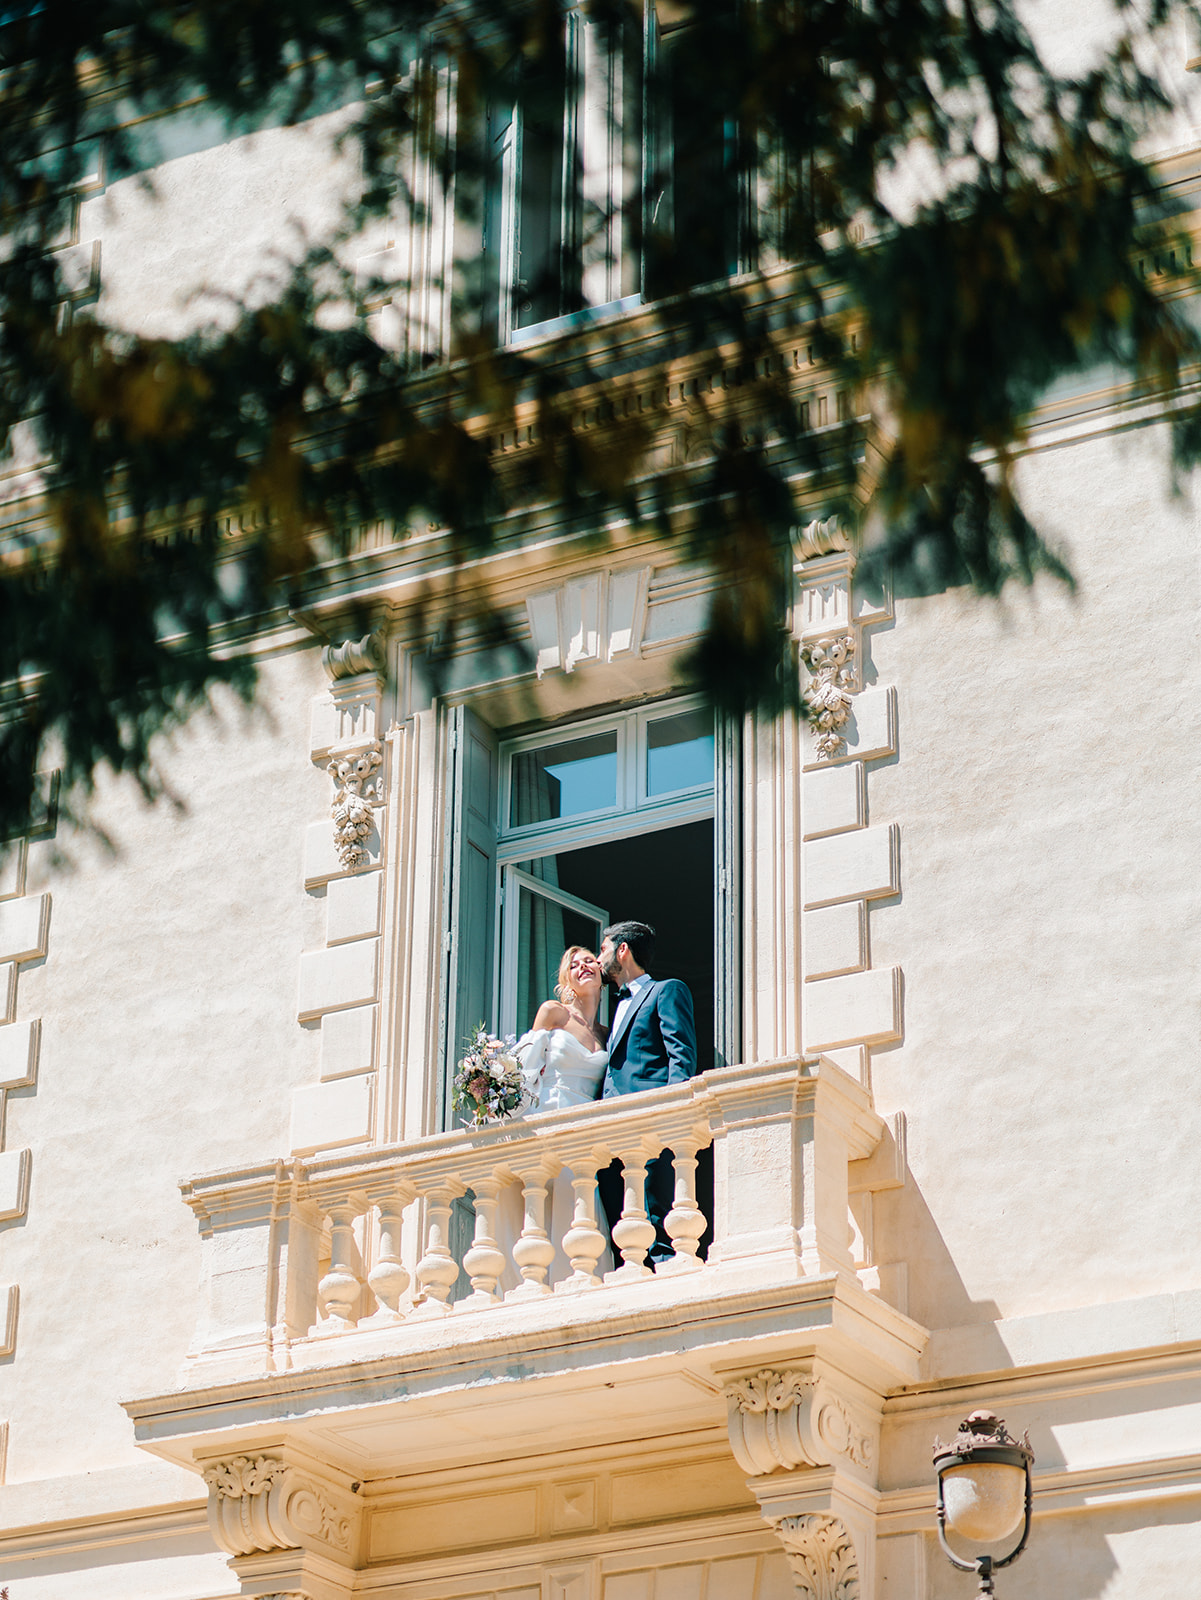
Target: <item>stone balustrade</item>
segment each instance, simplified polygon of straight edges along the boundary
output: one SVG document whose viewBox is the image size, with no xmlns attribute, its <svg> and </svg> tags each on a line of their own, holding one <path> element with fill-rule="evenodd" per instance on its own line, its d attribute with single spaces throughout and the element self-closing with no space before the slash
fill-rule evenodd
<svg viewBox="0 0 1201 1600">
<path fill-rule="evenodd" d="M 513 1304 L 619 1290 L 675 1275 L 710 1274 L 714 1287 L 761 1278 L 856 1272 L 848 1214 L 848 1165 L 871 1156 L 884 1128 L 865 1089 L 830 1060 L 782 1060 L 715 1070 L 686 1084 L 566 1110 L 545 1112 L 480 1130 L 463 1128 L 410 1143 L 264 1165 L 190 1180 L 183 1195 L 200 1220 L 205 1251 L 205 1304 L 193 1355 L 201 1358 L 263 1345 L 274 1362 L 298 1344 L 479 1312 L 504 1317 Z M 655 1233 L 642 1205 L 645 1164 L 666 1148 L 674 1154 L 675 1190 L 665 1227 L 676 1253 L 653 1274 L 643 1260 Z M 624 1207 L 613 1232 L 614 1266 L 599 1271 L 609 1238 L 597 1208 L 596 1173 L 616 1158 L 624 1169 Z M 695 1194 L 698 1153 L 712 1143 L 714 1163 L 713 1239 L 705 1262 L 697 1254 L 706 1223 Z M 451 1213 L 464 1195 L 474 1200 L 474 1231 L 459 1262 L 452 1248 Z M 548 1198 L 558 1177 L 560 1195 L 570 1186 L 572 1209 L 548 1229 Z M 567 1262 L 555 1277 L 556 1245 Z"/>
</svg>

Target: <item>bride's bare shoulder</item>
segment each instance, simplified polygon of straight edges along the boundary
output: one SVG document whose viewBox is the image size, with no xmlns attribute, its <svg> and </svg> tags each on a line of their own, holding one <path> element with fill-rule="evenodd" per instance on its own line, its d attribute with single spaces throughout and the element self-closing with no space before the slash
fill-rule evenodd
<svg viewBox="0 0 1201 1600">
<path fill-rule="evenodd" d="M 557 1001 L 549 1000 L 542 1003 L 536 1015 L 533 1025 L 534 1030 L 551 1030 L 564 1027 L 570 1016 L 568 1009 Z"/>
</svg>

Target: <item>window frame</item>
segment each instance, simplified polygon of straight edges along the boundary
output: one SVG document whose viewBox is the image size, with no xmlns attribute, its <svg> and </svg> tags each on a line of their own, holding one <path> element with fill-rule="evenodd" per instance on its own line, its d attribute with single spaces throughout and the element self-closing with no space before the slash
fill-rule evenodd
<svg viewBox="0 0 1201 1600">
<path fill-rule="evenodd" d="M 655 214 L 665 197 L 675 213 L 674 177 L 665 180 L 653 195 L 665 149 L 675 150 L 674 134 L 659 129 L 649 83 L 671 53 L 667 41 L 681 34 L 682 24 L 663 25 L 659 0 L 642 0 L 640 37 L 626 54 L 598 51 L 587 35 L 586 0 L 573 0 L 562 7 L 564 70 L 558 234 L 550 249 L 559 251 L 559 312 L 519 326 L 515 296 L 521 281 L 524 114 L 520 82 L 488 108 L 485 119 L 488 156 L 484 200 L 485 313 L 501 346 L 519 346 L 634 309 L 681 288 L 656 286 L 647 279 L 653 272 Z M 717 275 L 686 286 L 691 290 L 731 279 L 751 268 L 749 219 L 757 181 L 749 169 L 738 176 L 725 266 Z M 603 100 L 609 125 L 603 158 L 598 160 L 588 137 L 595 101 Z M 737 124 L 722 116 L 723 167 L 740 140 Z M 593 241 L 586 238 L 589 213 L 596 210 L 602 188 L 604 224 Z M 587 298 L 601 277 L 607 286 L 600 298 Z M 498 162 L 490 151 L 500 138 L 505 146 Z M 627 78 L 633 61 L 638 75 L 632 91 Z M 632 233 L 628 217 L 638 213 Z M 566 262 L 574 263 L 569 283 Z"/>
<path fill-rule="evenodd" d="M 688 786 L 664 796 L 646 795 L 647 728 L 651 723 L 706 706 L 703 696 L 694 695 L 654 701 L 638 708 L 580 721 L 500 742 L 500 821 L 497 844 L 498 869 L 510 862 L 581 847 L 640 832 L 650 832 L 713 816 L 717 781 L 718 738 L 714 732 L 714 775 L 707 783 Z M 617 803 L 566 818 L 519 825 L 508 824 L 512 798 L 512 757 L 517 754 L 575 742 L 583 736 L 617 731 Z M 551 848 L 530 852 L 531 842 L 546 842 Z"/>
</svg>

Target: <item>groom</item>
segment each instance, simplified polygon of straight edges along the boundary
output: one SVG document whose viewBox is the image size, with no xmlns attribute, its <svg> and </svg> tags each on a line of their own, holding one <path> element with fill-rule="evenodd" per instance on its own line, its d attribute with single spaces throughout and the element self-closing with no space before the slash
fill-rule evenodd
<svg viewBox="0 0 1201 1600">
<path fill-rule="evenodd" d="M 609 1056 L 601 1098 L 608 1098 L 686 1081 L 697 1073 L 697 1059 L 692 998 L 687 986 L 678 979 L 655 980 L 647 970 L 653 959 L 656 933 L 646 923 L 623 920 L 604 930 L 599 956 L 602 975 L 617 991 L 617 1002 L 609 1037 Z M 671 1151 L 665 1150 L 647 1165 L 645 1208 L 657 1232 L 649 1253 L 652 1266 L 674 1254 L 663 1222 L 673 1202 L 674 1177 Z M 616 1161 L 598 1175 L 601 1198 L 611 1230 L 620 1218 L 624 1201 L 621 1164 Z"/>
</svg>

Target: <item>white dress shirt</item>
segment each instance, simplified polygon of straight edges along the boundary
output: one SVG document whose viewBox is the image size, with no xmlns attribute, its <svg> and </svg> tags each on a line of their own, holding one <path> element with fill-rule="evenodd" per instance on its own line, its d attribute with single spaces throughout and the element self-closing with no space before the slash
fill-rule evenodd
<svg viewBox="0 0 1201 1600">
<path fill-rule="evenodd" d="M 626 986 L 630 994 L 618 1002 L 610 1029 L 610 1038 L 616 1036 L 628 1010 L 635 1002 L 638 995 L 642 989 L 654 981 L 650 973 L 644 972 L 630 980 Z"/>
</svg>

